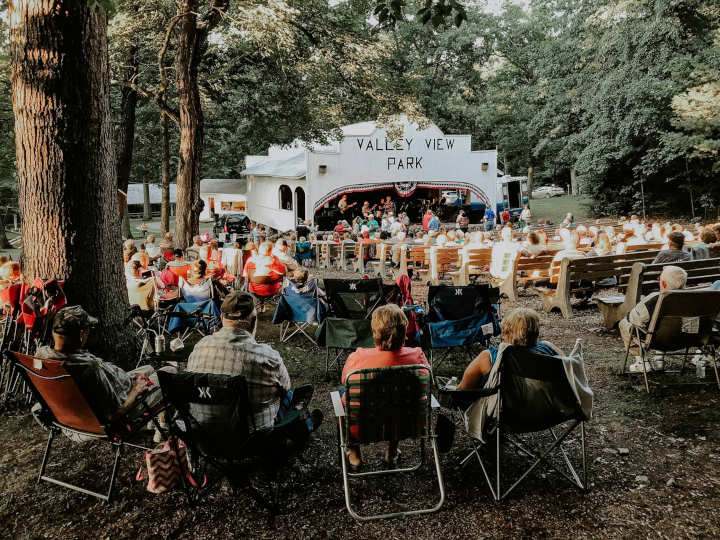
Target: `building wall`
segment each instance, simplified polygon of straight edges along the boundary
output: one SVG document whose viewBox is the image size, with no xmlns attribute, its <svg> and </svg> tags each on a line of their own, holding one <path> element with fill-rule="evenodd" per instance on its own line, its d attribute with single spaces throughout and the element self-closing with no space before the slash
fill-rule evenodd
<svg viewBox="0 0 720 540">
<path fill-rule="evenodd" d="M 247 209 L 241 210 L 233 209 L 232 203 L 239 202 L 243 202 L 247 207 L 246 195 L 242 194 L 219 194 L 201 193 L 201 198 L 205 204 L 203 211 L 200 216 L 200 221 L 205 222 L 212 221 L 210 206 L 210 199 L 214 198 L 215 214 L 219 215 L 241 211 L 247 212 Z M 223 202 L 232 204 L 231 205 L 230 209 L 223 210 L 222 205 Z"/>
<path fill-rule="evenodd" d="M 272 177 L 255 177 L 251 175 L 248 178 L 247 202 L 249 218 L 254 221 L 281 231 L 293 229 L 296 227 L 295 189 L 300 188 L 305 189 L 306 196 L 305 215 L 309 217 L 312 213 L 308 211 L 308 199 L 305 179 L 291 179 Z M 279 190 L 282 185 L 288 186 L 292 192 L 292 211 L 280 208 Z"/>
</svg>

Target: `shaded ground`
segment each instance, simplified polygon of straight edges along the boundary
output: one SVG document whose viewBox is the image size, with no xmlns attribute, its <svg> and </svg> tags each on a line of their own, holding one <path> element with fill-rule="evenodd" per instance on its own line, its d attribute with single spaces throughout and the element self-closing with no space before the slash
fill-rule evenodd
<svg viewBox="0 0 720 540">
<path fill-rule="evenodd" d="M 596 394 L 594 416 L 587 430 L 590 491 L 581 493 L 541 466 L 508 502 L 495 503 L 476 463 L 461 471 L 458 464 L 470 449 L 460 426 L 453 451 L 441 458 L 447 489 L 447 501 L 440 513 L 368 524 L 355 523 L 345 508 L 333 422 L 324 423 L 314 438 L 297 473 L 290 476 L 282 515 L 271 518 L 244 494 L 233 495 L 226 483 L 212 492 L 198 508 L 190 508 L 181 490 L 154 496 L 133 479 L 142 457 L 129 451 L 120 472 L 118 502 L 108 507 L 85 496 L 50 485 L 35 484 L 45 442 L 45 432 L 17 408 L 0 416 L 0 538 L 128 538 L 439 538 L 717 538 L 720 531 L 720 512 L 717 501 L 720 494 L 720 392 L 714 386 L 689 386 L 653 389 L 649 396 L 638 385 L 640 381 L 620 378 L 621 344 L 617 331 L 602 331 L 599 311 L 593 307 L 577 310 L 574 318 L 566 322 L 557 314 L 541 314 L 543 337 L 568 351 L 578 335 L 587 338 L 586 361 L 590 383 Z M 415 475 L 359 483 L 353 491 L 362 510 L 407 508 L 408 504 L 435 504 L 436 488 L 431 467 L 425 466 Z M 75 444 L 61 438 L 49 466 L 50 474 L 73 480 L 81 477 L 86 486 L 97 487 L 111 461 L 108 447 L 97 444 Z M 323 383 L 323 352 L 298 340 L 278 346 L 296 386 L 308 381 L 317 385 L 314 405 L 323 409 L 327 420 L 333 415 L 328 393 L 338 382 Z M 258 340 L 274 344 L 278 334 L 268 314 L 262 315 Z M 440 375 L 460 375 L 467 361 L 459 356 L 441 366 Z M 540 301 L 529 293 L 518 304 L 540 309 Z M 414 281 L 415 298 L 422 298 L 427 292 Z M 368 459 L 380 460 L 380 447 L 367 453 Z M 406 460 L 413 457 L 413 449 L 405 445 Z M 629 448 L 628 456 L 619 455 L 617 448 Z M 506 303 L 502 308 L 506 313 L 513 305 Z M 578 447 L 577 436 L 570 447 Z"/>
</svg>

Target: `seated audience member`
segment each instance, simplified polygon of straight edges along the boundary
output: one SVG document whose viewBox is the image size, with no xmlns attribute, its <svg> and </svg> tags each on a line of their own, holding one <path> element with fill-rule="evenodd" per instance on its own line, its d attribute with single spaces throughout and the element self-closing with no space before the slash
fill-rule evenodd
<svg viewBox="0 0 720 540">
<path fill-rule="evenodd" d="M 162 251 L 159 246 L 155 246 L 155 239 L 156 239 L 154 235 L 148 235 L 147 239 L 147 243 L 145 245 L 145 250 L 148 255 L 150 259 L 150 264 L 156 265 L 158 260 L 162 259 Z"/>
<path fill-rule="evenodd" d="M 272 255 L 287 268 L 287 271 L 292 271 L 296 269 L 298 265 L 293 256 L 288 252 L 288 248 L 287 241 L 281 238 L 276 241 L 275 247 L 272 250 Z"/>
<path fill-rule="evenodd" d="M 299 293 L 306 293 L 310 291 L 307 287 L 309 279 L 309 270 L 305 267 L 300 266 L 294 270 L 290 282 L 294 288 L 294 292 Z M 326 296 L 323 290 L 317 287 L 318 297 L 323 298 Z"/>
<path fill-rule="evenodd" d="M 253 295 L 242 291 L 234 291 L 226 297 L 221 306 L 222 322 L 223 327 L 213 335 L 206 336 L 197 343 L 189 357 L 187 371 L 192 372 L 245 377 L 248 389 L 248 395 L 256 429 L 269 428 L 279 422 L 296 404 L 293 400 L 290 377 L 279 353 L 269 345 L 256 342 L 257 314 Z M 310 414 L 310 418 L 301 420 L 306 439 L 308 433 L 315 430 L 321 424 L 323 417 L 322 412 L 317 409 Z M 298 390 L 296 397 L 308 402 L 312 396 L 312 387 L 308 386 Z"/>
<path fill-rule="evenodd" d="M 160 244 L 160 249 L 163 251 L 174 251 L 175 246 L 172 233 L 167 232 L 164 239 Z"/>
<path fill-rule="evenodd" d="M 576 230 L 579 240 L 579 246 L 590 246 L 592 242 L 592 238 L 588 235 L 588 229 L 584 226 L 580 224 Z"/>
<path fill-rule="evenodd" d="M 302 262 L 304 254 L 312 249 L 312 245 L 311 242 L 307 241 L 305 237 L 301 236 L 295 247 L 296 247 L 295 253 L 296 261 L 300 263 Z"/>
<path fill-rule="evenodd" d="M 181 249 L 175 249 L 173 253 L 174 260 L 167 263 L 167 267 L 178 267 L 189 266 L 190 262 L 185 259 L 185 255 Z"/>
<path fill-rule="evenodd" d="M 24 281 L 24 277 L 22 273 L 20 264 L 17 261 L 7 260 L 0 267 L 0 289 L 4 289 L 23 282 Z"/>
<path fill-rule="evenodd" d="M 276 294 L 281 290 L 283 279 L 286 273 L 286 267 L 274 257 L 271 254 L 271 244 L 267 242 L 262 242 L 258 249 L 258 256 L 250 258 L 245 265 L 243 272 L 243 276 L 248 283 L 248 288 L 249 292 L 262 296 L 271 296 Z M 261 312 L 266 311 L 266 306 L 262 306 Z"/>
<path fill-rule="evenodd" d="M 710 246 L 715 243 L 715 233 L 709 229 L 702 229 L 699 234 L 700 242 L 690 248 L 691 252 L 692 260 L 698 260 L 709 259 L 711 255 L 710 252 Z"/>
<path fill-rule="evenodd" d="M 114 364 L 102 360 L 83 349 L 90 333 L 91 327 L 98 323 L 97 319 L 90 317 L 79 305 L 61 309 L 53 319 L 52 333 L 54 342 L 54 346 L 44 346 L 38 349 L 35 356 L 44 359 L 60 360 L 82 392 L 108 420 L 116 420 L 130 410 L 140 395 L 148 391 L 151 386 L 159 386 L 157 375 L 151 366 L 145 366 L 126 372 Z M 148 405 L 152 407 L 162 400 L 162 394 L 158 390 L 147 399 Z M 139 417 L 145 409 L 140 407 L 132 411 L 131 418 Z M 167 366 L 160 369 L 162 371 L 176 372 L 176 368 Z M 162 438 L 160 433 L 156 431 L 155 442 L 160 442 Z M 162 424 L 164 420 L 161 414 L 160 419 Z"/>
<path fill-rule="evenodd" d="M 542 286 L 552 288 L 556 288 L 558 283 L 563 259 L 567 258 L 572 260 L 586 257 L 585 253 L 578 250 L 578 238 L 576 234 L 571 234 L 565 242 L 565 249 L 558 252 L 554 256 L 550 266 L 550 275 L 549 279 L 538 280 L 535 284 L 538 286 Z"/>
<path fill-rule="evenodd" d="M 640 329 L 643 339 L 647 325 L 653 316 L 660 292 L 654 292 L 645 297 L 619 323 L 619 328 L 626 350 L 631 342 L 633 333 L 633 326 Z M 685 270 L 676 266 L 669 265 L 664 267 L 659 279 L 660 283 L 660 290 L 676 290 L 683 289 L 687 281 L 687 274 Z M 630 350 L 630 354 L 635 356 L 636 362 L 628 367 L 630 372 L 643 372 L 641 352 L 634 343 Z M 664 370 L 664 360 L 656 360 L 651 363 L 646 360 L 645 365 L 645 371 Z"/>
<path fill-rule="evenodd" d="M 186 249 L 186 260 L 190 261 L 194 261 L 198 259 L 200 250 L 203 246 L 202 238 L 198 235 L 193 237 L 193 244 Z"/>
<path fill-rule="evenodd" d="M 652 264 L 668 263 L 688 261 L 692 261 L 692 254 L 683 250 L 684 243 L 685 239 L 682 233 L 683 232 L 675 231 L 668 234 L 668 249 L 662 249 L 654 260 Z"/>
<path fill-rule="evenodd" d="M 399 232 L 397 235 L 397 242 L 392 246 L 391 251 L 391 263 L 392 267 L 400 267 L 401 249 L 407 250 L 407 245 L 405 244 L 406 236 L 405 232 Z"/>
<path fill-rule="evenodd" d="M 250 257 L 254 257 L 258 255 L 257 250 L 257 245 L 253 242 L 251 241 L 246 244 L 244 250 L 246 251 L 250 251 Z"/>
<path fill-rule="evenodd" d="M 537 233 L 533 231 L 530 231 L 527 236 L 528 246 L 523 248 L 521 252 L 522 256 L 533 259 L 547 252 L 547 247 L 540 244 L 540 239 Z"/>
<path fill-rule="evenodd" d="M 421 348 L 414 348 L 404 347 L 408 322 L 407 318 L 400 308 L 394 303 L 377 308 L 373 313 L 371 323 L 375 347 L 371 349 L 359 348 L 353 353 L 349 355 L 344 367 L 341 378 L 342 384 L 345 385 L 350 372 L 359 369 L 379 368 L 403 365 L 429 365 Z M 360 445 L 350 445 L 348 455 L 349 462 L 352 468 L 356 470 L 360 468 L 362 464 Z M 388 442 L 385 453 L 385 460 L 389 465 L 397 462 L 399 454 L 397 441 Z M 344 386 L 340 390 L 344 401 L 353 397 L 345 395 Z"/>
<path fill-rule="evenodd" d="M 553 356 L 564 354 L 561 350 L 548 341 L 539 341 L 540 327 L 540 320 L 538 314 L 533 310 L 526 308 L 516 308 L 503 318 L 502 325 L 502 334 L 503 342 L 509 345 L 524 347 L 535 353 Z M 459 390 L 482 388 L 485 384 L 492 367 L 497 359 L 498 347 L 492 347 L 481 352 L 467 367 L 457 388 Z"/>
</svg>

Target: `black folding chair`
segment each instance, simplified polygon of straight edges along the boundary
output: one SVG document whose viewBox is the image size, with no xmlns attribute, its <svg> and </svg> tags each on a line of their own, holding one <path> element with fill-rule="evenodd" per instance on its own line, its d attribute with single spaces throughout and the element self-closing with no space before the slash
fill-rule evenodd
<svg viewBox="0 0 720 540">
<path fill-rule="evenodd" d="M 195 504 L 217 483 L 226 478 L 233 488 L 242 490 L 272 513 L 278 513 L 283 473 L 288 465 L 287 437 L 290 424 L 302 413 L 297 410 L 289 411 L 280 423 L 269 429 L 256 428 L 247 392 L 247 385 L 245 377 L 183 372 L 178 373 L 158 372 L 160 384 L 166 403 L 176 409 L 183 425 L 176 421 L 171 423 L 170 430 L 175 449 L 179 452 L 178 439 L 182 440 L 190 450 L 191 469 L 183 474 L 183 486 L 191 505 Z M 266 481 L 268 490 L 266 494 L 255 488 L 251 480 L 257 470 L 261 471 Z M 208 476 L 214 470 L 215 476 Z"/>
<path fill-rule="evenodd" d="M 331 317 L 346 319 L 370 319 L 373 311 L 386 303 L 386 295 L 381 278 L 373 279 L 325 279 L 323 283 L 329 306 L 329 313 Z"/>
<path fill-rule="evenodd" d="M 450 407 L 458 410 L 464 421 L 468 422 L 468 409 L 477 399 L 494 400 L 494 413 L 483 428 L 486 445 L 468 434 L 473 450 L 460 464 L 464 468 L 476 457 L 495 500 L 505 499 L 541 463 L 547 465 L 580 490 L 587 490 L 587 467 L 585 441 L 585 422 L 587 418 L 568 380 L 563 360 L 557 357 L 538 354 L 521 347 L 507 346 L 497 359 L 500 379 L 499 385 L 489 388 L 461 391 L 440 389 L 441 401 L 448 396 L 450 400 Z M 522 457 L 529 458 L 531 464 L 504 493 L 501 488 L 502 464 L 501 450 L 503 441 L 515 448 Z M 582 474 L 578 473 L 562 443 L 566 441 L 578 427 L 580 432 Z M 538 451 L 530 446 L 525 435 L 544 432 L 548 433 L 552 444 Z M 493 442 L 495 447 L 495 482 L 491 478 L 489 472 L 491 466 L 486 464 L 482 454 L 485 449 L 489 449 Z M 562 457 L 560 466 L 552 458 L 555 451 Z"/>
</svg>

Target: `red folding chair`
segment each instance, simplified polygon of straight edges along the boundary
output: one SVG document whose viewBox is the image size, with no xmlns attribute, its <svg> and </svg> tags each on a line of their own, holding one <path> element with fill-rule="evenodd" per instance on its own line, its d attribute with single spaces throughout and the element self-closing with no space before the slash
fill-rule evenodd
<svg viewBox="0 0 720 540">
<path fill-rule="evenodd" d="M 87 400 L 71 376 L 65 369 L 61 361 L 40 359 L 7 350 L 6 357 L 30 388 L 42 407 L 41 411 L 37 416 L 49 431 L 49 436 L 37 483 L 48 482 L 102 499 L 107 502 L 111 501 L 123 447 L 128 446 L 144 450 L 149 448 L 128 443 L 126 439 L 152 421 L 157 429 L 161 429 L 156 417 L 164 408 L 163 400 L 151 408 L 145 401 L 150 392 L 143 394 L 144 399 L 138 401 L 128 413 L 113 423 L 104 419 L 93 409 L 91 402 Z M 94 491 L 50 477 L 45 474 L 51 451 L 53 439 L 63 431 L 90 438 L 109 442 L 115 451 L 114 462 L 107 494 Z M 161 390 L 157 386 L 152 392 Z"/>
</svg>

